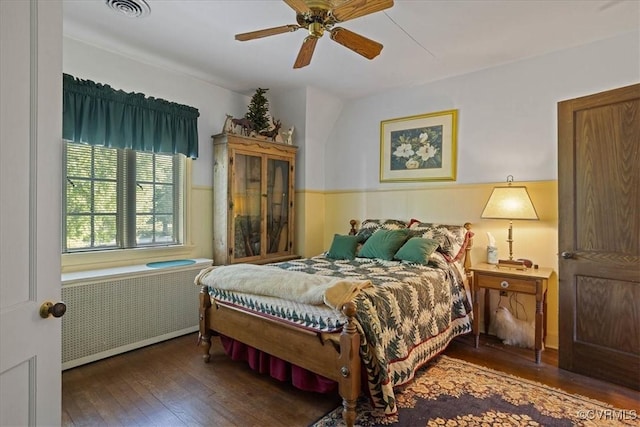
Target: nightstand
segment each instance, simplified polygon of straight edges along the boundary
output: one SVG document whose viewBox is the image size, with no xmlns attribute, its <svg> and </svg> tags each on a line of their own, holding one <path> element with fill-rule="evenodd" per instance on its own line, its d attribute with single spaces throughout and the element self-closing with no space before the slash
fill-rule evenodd
<svg viewBox="0 0 640 427">
<path fill-rule="evenodd" d="M 546 294 L 548 286 L 548 281 L 553 272 L 552 268 L 544 268 L 520 270 L 505 268 L 499 268 L 494 264 L 480 263 L 472 267 L 473 277 L 472 285 L 473 291 L 473 331 L 475 335 L 475 347 L 479 347 L 479 306 L 480 290 L 484 289 L 484 320 L 485 334 L 489 328 L 490 315 L 489 290 L 495 290 L 535 295 L 536 299 L 535 328 L 535 362 L 539 365 L 541 358 L 541 353 L 546 332 Z"/>
</svg>

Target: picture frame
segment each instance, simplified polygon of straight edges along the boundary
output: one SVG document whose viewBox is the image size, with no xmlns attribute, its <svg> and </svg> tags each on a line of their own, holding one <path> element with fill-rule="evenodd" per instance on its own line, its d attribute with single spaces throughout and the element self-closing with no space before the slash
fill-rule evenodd
<svg viewBox="0 0 640 427">
<path fill-rule="evenodd" d="M 380 182 L 425 181 L 456 181 L 457 145 L 457 109 L 436 112 L 381 121 L 380 130 Z"/>
</svg>

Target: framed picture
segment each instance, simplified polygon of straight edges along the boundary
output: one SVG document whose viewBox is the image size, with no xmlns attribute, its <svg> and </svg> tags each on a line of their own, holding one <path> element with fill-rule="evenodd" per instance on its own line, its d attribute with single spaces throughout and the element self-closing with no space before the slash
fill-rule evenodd
<svg viewBox="0 0 640 427">
<path fill-rule="evenodd" d="M 456 179 L 457 110 L 444 111 L 387 120 L 381 122 L 380 137 L 380 182 L 409 181 L 440 181 Z"/>
</svg>

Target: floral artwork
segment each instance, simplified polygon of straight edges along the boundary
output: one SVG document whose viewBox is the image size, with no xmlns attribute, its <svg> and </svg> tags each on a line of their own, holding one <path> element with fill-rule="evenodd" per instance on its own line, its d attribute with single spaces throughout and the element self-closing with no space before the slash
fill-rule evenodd
<svg viewBox="0 0 640 427">
<path fill-rule="evenodd" d="M 402 131 L 391 131 L 391 170 L 410 169 L 417 169 L 442 168 L 442 125 L 428 127 L 404 130 Z"/>
<path fill-rule="evenodd" d="M 456 168 L 456 144 L 457 110 L 439 112 L 381 121 L 380 182 L 403 181 L 455 180 Z"/>
</svg>

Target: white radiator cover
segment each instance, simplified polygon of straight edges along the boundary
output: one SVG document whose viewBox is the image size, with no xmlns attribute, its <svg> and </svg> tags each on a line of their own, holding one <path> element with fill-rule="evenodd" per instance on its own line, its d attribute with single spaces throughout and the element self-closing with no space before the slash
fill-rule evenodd
<svg viewBox="0 0 640 427">
<path fill-rule="evenodd" d="M 210 259 L 195 259 L 196 263 L 187 266 L 152 269 L 145 266 L 132 266 L 121 269 L 111 269 L 92 272 L 64 274 L 62 278 L 62 300 L 67 304 L 67 310 L 62 319 L 62 370 L 67 369 L 182 335 L 198 330 L 198 301 L 199 287 L 194 284 L 194 279 L 200 270 L 212 264 Z"/>
</svg>

